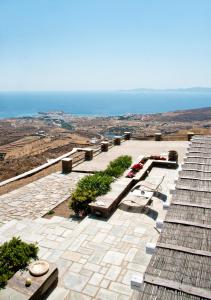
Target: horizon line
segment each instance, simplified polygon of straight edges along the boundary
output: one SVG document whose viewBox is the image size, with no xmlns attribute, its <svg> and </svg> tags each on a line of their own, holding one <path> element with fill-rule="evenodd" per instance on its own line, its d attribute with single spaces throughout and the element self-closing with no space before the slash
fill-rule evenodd
<svg viewBox="0 0 211 300">
<path fill-rule="evenodd" d="M 140 87 L 124 89 L 82 89 L 84 90 L 76 89 L 39 89 L 35 90 L 33 89 L 29 90 L 27 89 L 19 90 L 15 90 L 11 89 L 11 90 L 6 89 L 0 90 L 0 93 L 8 93 L 6 92 L 16 93 L 21 92 L 19 93 L 36 92 L 118 92 L 137 91 L 163 91 L 190 90 L 197 89 L 206 90 L 210 90 L 211 92 L 211 86 L 193 86 L 189 87 L 179 87 L 171 88 L 173 87 L 159 88 L 155 88 L 151 87 L 151 88 Z"/>
</svg>

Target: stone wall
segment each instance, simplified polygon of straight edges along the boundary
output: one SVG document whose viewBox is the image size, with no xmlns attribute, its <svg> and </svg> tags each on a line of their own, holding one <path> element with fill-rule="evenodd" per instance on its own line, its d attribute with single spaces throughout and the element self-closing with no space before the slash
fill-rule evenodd
<svg viewBox="0 0 211 300">
<path fill-rule="evenodd" d="M 67 158 L 69 157 L 73 159 L 73 167 L 80 163 L 84 161 L 86 157 L 86 148 L 75 148 L 70 152 L 65 154 L 52 161 L 45 164 L 34 169 L 17 176 L 2 182 L 0 182 L 0 195 L 2 195 L 25 185 L 46 176 L 51 174 L 55 172 L 62 171 L 62 160 L 63 158 Z M 93 149 L 93 156 L 99 155 L 102 151 L 100 146 L 97 148 Z M 108 149 L 109 149 L 114 146 L 114 141 L 109 141 L 109 145 Z M 123 135 L 121 138 L 121 142 L 125 142 L 125 138 Z"/>
<path fill-rule="evenodd" d="M 28 172 L 22 174 L 0 183 L 0 195 L 2 195 L 16 189 L 21 187 L 41 178 L 42 178 L 55 172 L 61 171 L 62 167 L 61 159 L 57 159 L 55 162 L 49 163 L 34 169 Z M 72 157 L 73 159 L 73 165 L 76 165 L 81 162 L 84 161 L 85 157 L 85 153 L 83 152 L 74 152 L 74 153 L 65 157 Z"/>
</svg>

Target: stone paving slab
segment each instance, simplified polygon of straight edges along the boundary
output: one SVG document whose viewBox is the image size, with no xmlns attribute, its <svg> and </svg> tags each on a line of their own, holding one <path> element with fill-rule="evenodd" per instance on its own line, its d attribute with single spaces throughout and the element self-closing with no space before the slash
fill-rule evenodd
<svg viewBox="0 0 211 300">
<path fill-rule="evenodd" d="M 21 220 L 13 220 L 0 228 L 0 242 L 7 240 L 13 236 L 20 236 L 26 241 L 37 240 L 40 248 L 39 253 L 39 257 L 57 265 L 59 270 L 59 281 L 58 286 L 48 299 L 53 300 L 57 297 L 62 300 L 73 299 L 100 299 L 104 300 L 109 299 L 136 299 L 136 293 L 130 287 L 131 275 L 143 275 L 151 257 L 145 250 L 147 241 L 152 243 L 157 241 L 159 234 L 155 228 L 155 220 L 152 215 L 133 213 L 117 209 L 110 219 L 106 220 L 99 219 L 95 217 L 86 217 L 80 224 L 72 219 L 67 220 L 60 217 L 53 217 L 51 220 L 39 218 L 34 220 L 27 219 Z M 178 170 L 168 169 L 153 168 L 147 180 L 151 182 L 156 183 L 159 178 L 166 175 L 162 185 L 162 192 L 169 196 L 169 188 L 173 183 Z M 163 209 L 163 202 L 161 199 L 154 197 L 153 202 L 152 209 L 156 211 L 158 218 L 164 218 L 166 213 Z"/>
<path fill-rule="evenodd" d="M 0 197 L 0 222 L 11 220 L 0 228 L 0 244 L 14 236 L 19 236 L 27 242 L 39 242 L 39 257 L 57 265 L 59 269 L 59 280 L 58 287 L 48 298 L 52 300 L 59 296 L 61 300 L 112 299 L 136 299 L 136 294 L 130 287 L 130 279 L 133 274 L 143 275 L 151 257 L 145 250 L 147 242 L 156 242 L 159 234 L 155 228 L 155 213 L 146 214 L 132 213 L 118 209 L 107 221 L 92 217 L 87 217 L 80 223 L 71 219 L 66 219 L 54 216 L 51 220 L 38 218 L 69 196 L 77 181 L 86 174 L 72 173 L 66 175 L 59 173 L 50 175 L 24 187 Z M 109 161 L 122 154 L 130 154 L 135 158 L 141 154 L 159 154 L 173 148 L 178 151 L 180 158 L 188 143 L 182 142 L 142 142 L 132 141 L 124 143 L 121 147 L 117 146 L 111 149 L 111 156 L 107 152 L 95 157 L 93 161 L 84 163 L 80 165 L 88 169 L 87 164 L 92 163 L 97 167 L 100 163 L 99 169 L 105 168 Z M 161 185 L 162 191 L 168 198 L 170 188 L 174 186 L 174 180 L 177 175 L 177 170 L 160 168 L 153 168 L 147 180 L 155 184 L 165 175 L 164 180 Z M 156 218 L 164 219 L 166 213 L 163 209 L 163 200 L 153 196 L 153 203 L 151 209 L 157 213 Z M 123 150 L 127 144 L 129 145 Z"/>
<path fill-rule="evenodd" d="M 22 219 L 27 217 L 34 218 L 40 217 L 42 216 L 68 198 L 71 194 L 75 187 L 77 183 L 86 174 L 80 173 L 71 173 L 66 175 L 61 173 L 62 172 L 57 172 L 36 181 L 18 189 L 6 194 L 0 196 L 0 222 L 4 223 L 13 219 Z"/>
</svg>

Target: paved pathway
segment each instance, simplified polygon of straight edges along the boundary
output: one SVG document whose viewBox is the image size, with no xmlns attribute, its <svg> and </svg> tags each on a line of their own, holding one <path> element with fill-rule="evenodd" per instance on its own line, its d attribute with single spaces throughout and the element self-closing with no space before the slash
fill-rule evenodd
<svg viewBox="0 0 211 300">
<path fill-rule="evenodd" d="M 59 171 L 36 181 L 18 189 L 6 194 L 0 196 L 0 222 L 3 223 L 13 219 L 22 219 L 27 217 L 34 218 L 42 216 L 59 204 L 65 200 L 70 196 L 72 191 L 75 187 L 79 179 L 81 179 L 86 174 L 78 173 L 71 173 L 67 175 L 61 174 Z"/>
<path fill-rule="evenodd" d="M 80 223 L 58 217 L 54 217 L 50 220 L 40 218 L 32 221 L 28 219 L 19 221 L 13 220 L 0 228 L 0 244 L 13 236 L 19 236 L 24 240 L 30 242 L 38 241 L 40 249 L 39 255 L 41 259 L 45 259 L 56 264 L 59 269 L 59 281 L 58 286 L 48 298 L 48 300 L 88 300 L 92 299 L 105 300 L 115 300 L 138 299 L 137 293 L 132 290 L 130 286 L 131 275 L 143 275 L 151 257 L 145 250 L 146 242 L 156 242 L 159 236 L 157 230 L 155 230 L 155 220 L 149 215 L 128 212 L 118 209 L 109 220 L 103 221 L 96 218 L 87 217 Z M 169 189 L 172 188 L 177 171 L 175 170 L 153 168 L 147 180 L 153 183 L 157 183 L 165 175 L 166 175 L 162 185 L 162 192 L 169 197 Z M 158 212 L 158 218 L 163 218 L 167 212 L 163 210 L 163 203 L 161 199 L 154 197 L 152 208 Z"/>
</svg>

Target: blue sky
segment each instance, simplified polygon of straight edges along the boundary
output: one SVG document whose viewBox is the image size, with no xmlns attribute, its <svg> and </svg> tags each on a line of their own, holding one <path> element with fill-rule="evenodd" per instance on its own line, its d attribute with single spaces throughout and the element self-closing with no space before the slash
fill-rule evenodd
<svg viewBox="0 0 211 300">
<path fill-rule="evenodd" d="M 167 88 L 201 86 L 211 86 L 211 0 L 206 0 L 0 0 L 0 90 L 106 90 L 138 88 Z"/>
</svg>

